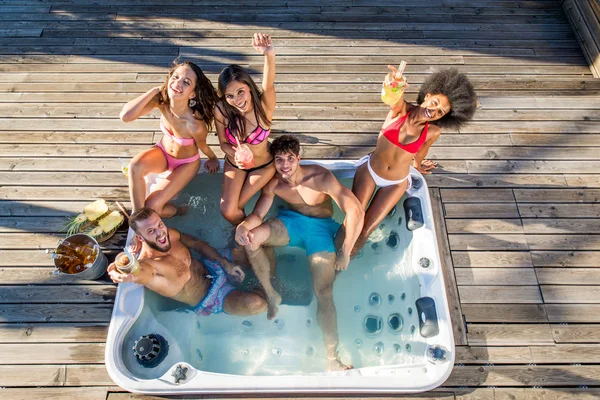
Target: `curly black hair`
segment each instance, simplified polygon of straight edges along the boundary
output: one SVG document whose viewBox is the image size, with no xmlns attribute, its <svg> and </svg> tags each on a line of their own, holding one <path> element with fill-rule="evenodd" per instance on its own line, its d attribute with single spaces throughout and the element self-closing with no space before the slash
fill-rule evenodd
<svg viewBox="0 0 600 400">
<path fill-rule="evenodd" d="M 279 154 L 286 153 L 291 153 L 297 156 L 300 155 L 300 144 L 299 140 L 295 137 L 290 135 L 282 135 L 275 139 L 271 144 L 269 148 L 270 154 L 274 157 Z"/>
<path fill-rule="evenodd" d="M 442 94 L 448 97 L 451 107 L 451 111 L 435 122 L 431 122 L 442 128 L 447 128 L 456 129 L 463 125 L 472 118 L 477 107 L 477 98 L 472 84 L 464 74 L 460 73 L 455 68 L 451 68 L 434 73 L 421 85 L 417 100 L 417 104 L 422 104 L 425 98 L 426 94 Z"/>
</svg>

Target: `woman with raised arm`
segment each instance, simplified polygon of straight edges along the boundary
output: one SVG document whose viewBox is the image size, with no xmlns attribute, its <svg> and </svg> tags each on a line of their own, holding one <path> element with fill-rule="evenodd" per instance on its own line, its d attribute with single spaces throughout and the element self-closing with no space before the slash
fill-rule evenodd
<svg viewBox="0 0 600 400">
<path fill-rule="evenodd" d="M 233 226 L 241 223 L 245 217 L 243 208 L 249 199 L 263 187 L 275 174 L 273 159 L 268 150 L 268 137 L 270 133 L 272 118 L 276 103 L 276 97 L 274 85 L 275 73 L 275 50 L 268 34 L 254 33 L 252 41 L 253 47 L 264 56 L 264 66 L 261 92 L 246 70 L 237 65 L 230 65 L 221 72 L 218 81 L 218 88 L 220 99 L 215 109 L 216 126 L 221 148 L 225 152 L 224 173 L 221 202 L 221 213 Z"/>
<path fill-rule="evenodd" d="M 201 165 L 199 149 L 210 159 L 205 162 L 205 168 L 212 173 L 219 171 L 219 160 L 206 142 L 207 135 L 214 118 L 214 109 L 217 99 L 217 94 L 212 84 L 197 65 L 191 62 L 175 63 L 170 70 L 163 85 L 152 89 L 124 105 L 120 115 L 122 121 L 129 122 L 149 113 L 156 107 L 161 113 L 160 128 L 164 134 L 156 145 L 134 157 L 129 166 L 129 189 L 133 212 L 145 206 L 152 208 L 163 218 L 169 218 L 181 211 L 169 201 L 187 185 L 197 173 Z M 156 189 L 146 198 L 146 183 L 144 177 L 151 173 L 160 173 L 170 170 L 170 175 L 158 184 Z"/>
<path fill-rule="evenodd" d="M 429 174 L 438 164 L 425 159 L 430 147 L 440 135 L 442 128 L 457 128 L 473 118 L 476 107 L 476 96 L 473 87 L 465 75 L 460 73 L 455 69 L 448 69 L 432 74 L 422 85 L 419 92 L 416 106 L 404 101 L 403 89 L 407 86 L 405 80 L 392 65 L 387 67 L 391 70 L 384 82 L 384 89 L 396 88 L 400 97 L 390 105 L 390 110 L 380 132 L 374 152 L 361 159 L 354 178 L 352 191 L 357 197 L 366 211 L 364 226 L 352 252 L 353 256 L 364 246 L 369 236 L 391 210 L 410 186 L 410 169 L 411 165 L 423 174 Z M 383 100 L 388 93 L 384 93 Z"/>
</svg>

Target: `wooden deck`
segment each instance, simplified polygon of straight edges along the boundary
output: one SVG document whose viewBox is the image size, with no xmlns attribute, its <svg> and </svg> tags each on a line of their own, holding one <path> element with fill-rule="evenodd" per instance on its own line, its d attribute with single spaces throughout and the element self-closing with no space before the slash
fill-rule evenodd
<svg viewBox="0 0 600 400">
<path fill-rule="evenodd" d="M 357 158 L 372 150 L 386 111 L 378 97 L 386 64 L 407 60 L 408 98 L 414 101 L 419 84 L 433 71 L 452 66 L 470 75 L 482 103 L 473 122 L 458 132 L 444 132 L 429 154 L 442 166 L 428 180 L 439 217 L 439 237 L 448 243 L 442 254 L 448 265 L 447 277 L 458 284 L 451 299 L 457 346 L 456 367 L 443 387 L 418 398 L 471 399 L 600 399 L 600 79 L 594 79 L 558 0 L 269 0 L 0 0 L 0 396 L 11 399 L 64 398 L 120 400 L 131 397 L 110 380 L 103 365 L 105 336 L 117 287 L 106 282 L 84 282 L 54 277 L 49 257 L 40 250 L 55 245 L 64 218 L 95 197 L 127 201 L 127 183 L 120 171 L 119 157 L 128 159 L 160 137 L 156 115 L 125 125 L 117 117 L 123 103 L 162 81 L 167 66 L 177 55 L 195 61 L 215 79 L 222 66 L 236 62 L 260 74 L 262 58 L 252 50 L 249 38 L 254 31 L 270 32 L 277 47 L 277 107 L 274 133 L 296 133 L 304 144 L 305 158 Z M 114 253 L 119 243 L 111 242 L 105 249 Z M 209 141 L 220 155 L 215 135 Z"/>
</svg>

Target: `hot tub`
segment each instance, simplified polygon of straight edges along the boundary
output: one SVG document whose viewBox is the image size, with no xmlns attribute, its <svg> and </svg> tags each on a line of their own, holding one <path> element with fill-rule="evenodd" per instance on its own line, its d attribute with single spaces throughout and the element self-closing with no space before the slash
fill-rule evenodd
<svg viewBox="0 0 600 400">
<path fill-rule="evenodd" d="M 305 255 L 301 249 L 285 247 L 277 250 L 277 272 L 284 303 L 273 321 L 268 321 L 265 314 L 249 317 L 240 317 L 223 314 L 199 317 L 182 304 L 162 297 L 138 285 L 130 283 L 119 285 L 106 344 L 106 368 L 116 384 L 132 392 L 150 394 L 252 393 L 271 392 L 410 393 L 430 390 L 442 384 L 448 377 L 453 366 L 455 350 L 428 189 L 423 177 L 413 168 L 411 174 L 415 183 L 374 233 L 362 251 L 336 279 L 334 293 L 340 342 L 339 353 L 343 362 L 355 366 L 352 370 L 327 372 L 322 334 L 316 320 L 316 305 Z M 191 215 L 169 219 L 167 225 L 209 241 L 214 247 L 226 247 L 231 230 L 218 212 L 222 175 L 199 174 L 177 199 L 189 203 Z M 142 367 L 132 349 L 143 336 L 152 337 L 164 359 L 157 365 Z M 342 183 L 351 186 L 355 163 L 350 161 L 318 161 L 335 173 Z M 421 210 L 423 224 L 412 222 L 407 226 L 407 216 L 417 219 Z M 337 210 L 334 218 L 341 222 L 343 215 Z M 280 205 L 275 204 L 271 212 L 275 216 Z M 406 198 L 412 206 L 405 210 Z M 246 209 L 252 209 L 255 199 Z"/>
</svg>

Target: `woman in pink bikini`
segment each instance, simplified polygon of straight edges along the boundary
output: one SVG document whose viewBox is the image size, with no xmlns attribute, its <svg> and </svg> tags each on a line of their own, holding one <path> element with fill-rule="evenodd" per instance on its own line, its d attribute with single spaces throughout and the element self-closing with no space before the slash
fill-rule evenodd
<svg viewBox="0 0 600 400">
<path fill-rule="evenodd" d="M 162 86 L 153 88 L 125 105 L 120 114 L 121 121 L 129 122 L 149 113 L 156 107 L 161 113 L 160 127 L 164 135 L 156 145 L 134 157 L 129 166 L 129 184 L 130 196 L 134 212 L 145 206 L 152 208 L 163 218 L 170 218 L 178 212 L 178 207 L 168 202 L 187 185 L 197 173 L 201 165 L 199 149 L 210 159 L 205 162 L 205 167 L 210 173 L 219 171 L 219 160 L 206 143 L 207 134 L 214 119 L 214 106 L 218 98 L 215 90 L 211 83 L 196 64 L 188 62 L 174 64 Z M 151 173 L 160 173 L 170 170 L 170 174 L 147 198 L 145 176 Z"/>
<path fill-rule="evenodd" d="M 257 33 L 253 35 L 252 45 L 257 51 L 265 56 L 262 85 L 262 93 L 246 71 L 238 65 L 230 65 L 221 72 L 218 81 L 218 87 L 220 98 L 215 110 L 216 127 L 221 148 L 225 152 L 224 175 L 221 203 L 221 213 L 233 226 L 241 223 L 245 217 L 243 208 L 249 199 L 263 187 L 275 174 L 273 159 L 268 150 L 268 140 L 272 118 L 276 103 L 276 97 L 274 85 L 275 73 L 275 50 L 268 34 Z M 236 150 L 242 148 L 249 149 L 254 160 L 250 165 L 236 157 Z"/>
<path fill-rule="evenodd" d="M 375 151 L 361 159 L 354 178 L 352 191 L 357 197 L 366 211 L 364 226 L 351 254 L 355 255 L 364 245 L 370 235 L 399 200 L 410 185 L 411 181 L 409 172 L 411 164 L 423 174 L 429 174 L 438 165 L 425 159 L 430 147 L 440 135 L 442 128 L 457 128 L 473 118 L 476 107 L 476 97 L 473 87 L 465 75 L 461 74 L 455 69 L 448 69 L 431 75 L 422 85 L 419 92 L 416 105 L 408 104 L 402 96 L 398 102 L 391 106 L 378 138 Z M 388 66 L 391 70 L 386 79 L 387 83 L 393 80 L 397 71 L 393 66 Z"/>
</svg>

